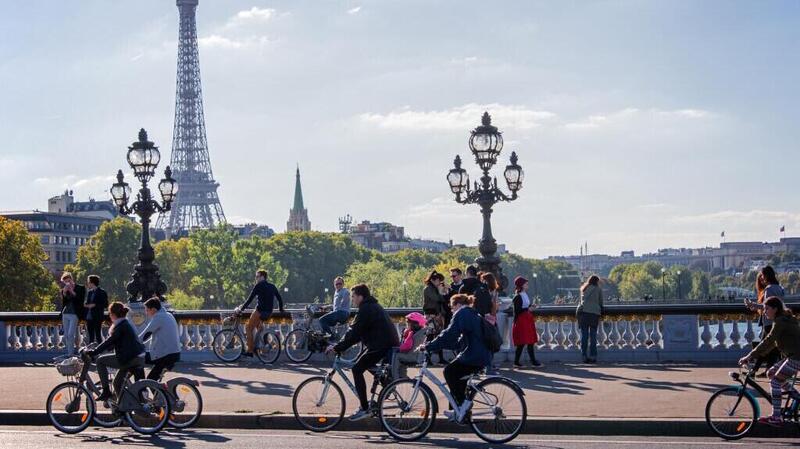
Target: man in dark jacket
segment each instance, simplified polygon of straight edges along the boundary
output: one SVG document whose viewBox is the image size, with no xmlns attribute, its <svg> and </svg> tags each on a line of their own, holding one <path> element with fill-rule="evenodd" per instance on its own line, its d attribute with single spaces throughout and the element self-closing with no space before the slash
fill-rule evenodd
<svg viewBox="0 0 800 449">
<path fill-rule="evenodd" d="M 257 297 L 257 303 L 256 308 L 251 314 L 245 327 L 247 344 L 247 350 L 243 355 L 247 357 L 252 357 L 255 344 L 255 332 L 261 329 L 264 321 L 268 320 L 274 309 L 274 303 L 277 298 L 280 312 L 283 313 L 284 309 L 283 301 L 279 293 L 277 287 L 273 284 L 266 281 L 267 273 L 264 269 L 256 271 L 256 283 L 246 301 L 236 309 L 237 313 L 246 309 L 253 299 Z"/>
<path fill-rule="evenodd" d="M 99 287 L 100 283 L 100 278 L 96 275 L 90 275 L 87 279 L 87 289 L 84 306 L 85 311 L 84 316 L 86 320 L 86 325 L 89 343 L 98 343 L 102 340 L 101 329 L 104 318 L 104 313 L 108 306 L 108 296 L 105 290 Z"/>
<path fill-rule="evenodd" d="M 104 354 L 96 358 L 97 369 L 102 385 L 103 392 L 96 400 L 101 402 L 111 398 L 111 392 L 109 388 L 108 367 L 119 369 L 113 381 L 114 393 L 118 395 L 128 371 L 133 371 L 137 380 L 143 377 L 143 368 L 145 357 L 145 349 L 132 325 L 126 318 L 129 309 L 119 302 L 113 302 L 109 308 L 109 316 L 112 321 L 109 336 L 96 349 L 89 351 L 88 355 L 93 357 L 97 354 L 101 354 L 109 349 L 113 349 L 114 353 Z"/>
<path fill-rule="evenodd" d="M 467 277 L 463 281 L 462 287 L 459 289 L 458 293 L 476 297 L 473 306 L 480 315 L 485 316 L 491 313 L 492 305 L 492 298 L 487 286 L 477 277 L 477 268 L 474 266 L 467 266 Z"/>
<path fill-rule="evenodd" d="M 351 369 L 360 407 L 349 419 L 353 421 L 357 421 L 370 416 L 364 373 L 391 355 L 392 348 L 399 346 L 399 339 L 396 328 L 385 310 L 370 293 L 369 288 L 364 284 L 360 284 L 351 288 L 351 301 L 358 308 L 358 312 L 352 323 L 350 328 L 338 344 L 327 347 L 327 352 L 341 353 L 360 341 L 365 348 Z"/>
</svg>

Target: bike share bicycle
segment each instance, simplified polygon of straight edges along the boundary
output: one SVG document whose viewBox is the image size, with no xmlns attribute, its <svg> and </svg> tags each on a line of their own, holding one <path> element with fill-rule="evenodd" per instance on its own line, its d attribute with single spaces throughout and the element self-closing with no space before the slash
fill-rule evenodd
<svg viewBox="0 0 800 449">
<path fill-rule="evenodd" d="M 437 399 L 432 389 L 423 381 L 426 377 L 439 389 L 455 412 L 455 422 L 469 425 L 475 434 L 485 441 L 495 444 L 500 444 L 512 441 L 524 429 L 527 417 L 527 409 L 523 390 L 512 380 L 499 376 L 490 376 L 482 378 L 481 374 L 467 375 L 466 399 L 461 406 L 457 405 L 446 384 L 435 376 L 428 367 L 429 354 L 421 355 L 420 371 L 415 378 L 397 379 L 382 389 L 378 402 L 379 418 L 384 429 L 394 438 L 401 441 L 416 441 L 432 431 L 439 408 Z"/>
<path fill-rule="evenodd" d="M 305 429 L 316 432 L 327 432 L 336 427 L 344 417 L 346 404 L 344 395 L 341 388 L 333 379 L 337 374 L 342 379 L 349 390 L 357 397 L 355 386 L 344 372 L 353 366 L 352 361 L 345 361 L 338 353 L 334 360 L 332 369 L 324 376 L 314 376 L 303 381 L 295 390 L 292 400 L 293 413 L 296 419 Z M 377 403 L 378 387 L 389 384 L 393 376 L 393 358 L 396 351 L 392 350 L 387 359 L 382 360 L 379 365 L 369 370 L 373 375 L 373 381 L 370 391 L 369 410 L 376 418 L 378 413 Z"/>
<path fill-rule="evenodd" d="M 214 336 L 212 344 L 213 351 L 217 358 L 224 362 L 229 363 L 235 362 L 242 356 L 246 339 L 243 329 L 242 321 L 243 311 L 228 313 L 221 313 L 222 328 Z M 254 353 L 263 364 L 274 364 L 281 354 L 281 342 L 278 334 L 267 329 L 267 325 L 263 325 L 256 336 Z"/>
<path fill-rule="evenodd" d="M 722 438 L 729 440 L 741 439 L 749 433 L 753 428 L 760 416 L 761 412 L 757 397 L 759 396 L 771 403 L 772 395 L 755 380 L 755 364 L 750 367 L 740 366 L 738 372 L 729 372 L 729 376 L 738 384 L 723 388 L 713 393 L 707 403 L 705 411 L 706 422 L 713 432 Z M 791 397 L 790 392 L 783 392 L 781 397 L 785 396 L 781 413 L 784 422 L 794 423 L 800 427 L 800 401 Z M 792 392 L 797 379 L 796 375 L 791 378 Z"/>
<path fill-rule="evenodd" d="M 97 420 L 97 404 L 94 397 L 101 395 L 99 389 L 89 376 L 89 370 L 94 361 L 87 353 L 87 348 L 82 348 L 77 356 L 72 356 L 59 360 L 55 365 L 59 373 L 67 377 L 67 381 L 55 386 L 48 396 L 46 404 L 46 411 L 51 424 L 61 432 L 72 434 L 86 430 L 93 420 L 99 424 L 121 421 L 122 416 L 134 430 L 143 434 L 153 434 L 161 430 L 168 422 L 171 411 L 166 391 L 159 383 L 152 380 L 144 379 L 123 386 L 122 391 L 116 392 L 116 396 L 108 401 L 111 411 L 110 415 Z"/>
<path fill-rule="evenodd" d="M 170 403 L 170 408 L 171 412 L 169 416 L 168 424 L 172 427 L 179 429 L 189 428 L 197 422 L 202 415 L 203 405 L 203 400 L 198 388 L 200 384 L 197 380 L 191 379 L 184 377 L 176 377 L 164 382 L 163 381 L 165 375 L 174 369 L 174 365 L 166 367 L 162 372 L 157 382 L 162 386 Z M 133 374 L 129 373 L 126 379 L 127 384 L 133 383 Z"/>
<path fill-rule="evenodd" d="M 302 363 L 306 361 L 315 353 L 320 353 L 325 351 L 331 341 L 338 341 L 344 333 L 348 327 L 347 323 L 340 324 L 335 327 L 334 335 L 330 336 L 314 327 L 315 316 L 319 309 L 312 305 L 307 305 L 302 315 L 293 315 L 293 330 L 287 334 L 284 343 L 286 355 L 292 361 L 296 363 Z M 341 356 L 341 360 L 345 362 L 353 362 L 361 352 L 363 345 L 359 342 L 348 349 Z"/>
</svg>

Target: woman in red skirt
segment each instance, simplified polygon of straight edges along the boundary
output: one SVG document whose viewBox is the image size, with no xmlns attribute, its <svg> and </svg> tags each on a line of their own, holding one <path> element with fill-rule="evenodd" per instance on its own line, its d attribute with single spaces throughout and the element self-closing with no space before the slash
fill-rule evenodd
<svg viewBox="0 0 800 449">
<path fill-rule="evenodd" d="M 528 280 L 520 276 L 514 279 L 515 293 L 513 300 L 514 318 L 512 330 L 512 339 L 516 349 L 514 367 L 521 367 L 520 359 L 522 354 L 523 348 L 527 346 L 529 357 L 533 367 L 539 368 L 544 366 L 535 357 L 535 345 L 538 341 L 538 336 L 535 325 L 535 319 L 532 311 L 536 306 L 528 296 L 527 291 L 529 285 Z"/>
</svg>

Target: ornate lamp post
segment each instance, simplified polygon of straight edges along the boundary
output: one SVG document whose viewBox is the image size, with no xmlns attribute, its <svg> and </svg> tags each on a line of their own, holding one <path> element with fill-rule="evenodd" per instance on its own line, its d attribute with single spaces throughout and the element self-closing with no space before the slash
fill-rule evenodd
<svg viewBox="0 0 800 449">
<path fill-rule="evenodd" d="M 136 201 L 128 205 L 131 194 L 131 187 L 124 181 L 122 170 L 117 172 L 117 182 L 112 185 L 111 194 L 114 202 L 122 216 L 134 213 L 139 216 L 142 227 L 140 248 L 138 250 L 139 263 L 134 267 L 135 271 L 126 287 L 129 297 L 129 302 L 143 301 L 153 296 L 163 296 L 166 290 L 166 285 L 160 278 L 157 265 L 153 263 L 154 259 L 154 250 L 150 243 L 149 226 L 151 216 L 157 212 L 165 212 L 169 210 L 177 192 L 177 182 L 172 178 L 170 166 L 165 167 L 165 176 L 157 186 L 163 201 L 161 205 L 153 197 L 147 183 L 154 175 L 160 159 L 160 152 L 153 142 L 148 141 L 146 130 L 140 129 L 138 140 L 128 147 L 127 160 L 135 175 L 141 184 Z"/>
<path fill-rule="evenodd" d="M 516 153 L 512 152 L 509 165 L 505 167 L 504 176 L 511 195 L 506 194 L 498 188 L 497 179 L 488 173 L 495 164 L 503 146 L 502 134 L 492 125 L 490 115 L 486 111 L 482 117 L 482 124 L 472 131 L 469 141 L 469 146 L 475 158 L 475 162 L 483 172 L 479 182 L 476 180 L 471 190 L 468 174 L 461 166 L 462 162 L 458 154 L 454 161 L 454 168 L 449 171 L 447 179 L 456 201 L 461 204 L 479 204 L 483 218 L 483 230 L 479 245 L 480 256 L 475 260 L 480 270 L 494 273 L 505 291 L 509 280 L 503 275 L 500 266 L 500 258 L 496 255 L 497 245 L 491 231 L 491 216 L 494 204 L 503 201 L 514 201 L 517 197 L 517 192 L 521 189 L 524 173 L 519 165 Z"/>
</svg>

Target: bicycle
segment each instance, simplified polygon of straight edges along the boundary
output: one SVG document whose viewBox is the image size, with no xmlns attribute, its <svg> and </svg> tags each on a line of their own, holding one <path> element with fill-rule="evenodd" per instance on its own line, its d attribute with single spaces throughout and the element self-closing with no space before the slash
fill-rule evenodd
<svg viewBox="0 0 800 449">
<path fill-rule="evenodd" d="M 315 353 L 324 352 L 332 340 L 337 341 L 343 336 L 342 330 L 348 327 L 346 323 L 340 324 L 335 327 L 334 334 L 329 336 L 320 330 L 313 328 L 315 318 L 315 314 L 318 310 L 313 305 L 307 305 L 302 315 L 297 316 L 293 316 L 294 325 L 294 329 L 288 333 L 284 341 L 285 351 L 288 358 L 295 363 L 302 363 L 306 361 Z M 363 345 L 359 342 L 351 347 L 341 355 L 341 359 L 347 362 L 351 362 L 355 360 L 361 352 Z"/>
<path fill-rule="evenodd" d="M 185 377 L 179 377 L 173 378 L 164 383 L 163 379 L 165 375 L 175 367 L 171 366 L 163 370 L 157 382 L 161 384 L 167 394 L 170 405 L 171 412 L 169 416 L 168 423 L 172 428 L 183 429 L 188 428 L 195 424 L 201 416 L 203 408 L 203 400 L 198 388 L 200 384 L 197 380 L 190 379 Z M 133 374 L 130 372 L 126 378 L 126 384 L 132 384 Z"/>
<path fill-rule="evenodd" d="M 332 378 L 337 374 L 341 377 L 350 391 L 356 396 L 355 387 L 351 380 L 346 376 L 344 371 L 352 367 L 352 363 L 342 359 L 338 354 L 334 360 L 332 370 L 323 376 L 314 376 L 303 381 L 295 390 L 292 400 L 293 413 L 298 423 L 306 429 L 315 432 L 327 432 L 336 427 L 342 421 L 345 411 L 345 398 L 341 388 Z M 392 378 L 392 355 L 389 355 L 388 360 L 384 359 L 381 364 L 369 370 L 373 375 L 373 381 L 370 391 L 370 411 L 373 415 L 377 417 L 376 397 L 378 393 L 378 386 L 388 384 Z"/>
<path fill-rule="evenodd" d="M 755 369 L 740 366 L 738 372 L 732 371 L 728 375 L 738 384 L 723 388 L 712 394 L 706 406 L 705 413 L 706 422 L 714 433 L 726 440 L 734 440 L 743 438 L 751 431 L 760 416 L 760 407 L 752 389 L 761 397 L 771 402 L 772 395 L 767 391 L 754 379 Z M 799 401 L 791 397 L 790 392 L 783 392 L 781 396 L 787 396 L 780 413 L 785 422 L 793 422 L 800 427 Z M 791 378 L 792 391 L 797 378 L 797 374 Z"/>
<path fill-rule="evenodd" d="M 243 312 L 235 312 L 231 313 L 221 313 L 222 329 L 215 334 L 212 343 L 213 351 L 217 358 L 224 362 L 229 363 L 237 361 L 244 354 L 245 335 L 242 324 Z M 255 339 L 255 354 L 263 364 L 274 364 L 281 354 L 281 345 L 280 338 L 277 333 L 268 330 L 266 326 L 262 326 Z"/>
<path fill-rule="evenodd" d="M 92 382 L 88 374 L 93 361 L 84 348 L 79 351 L 79 356 L 71 356 L 56 363 L 58 372 L 69 379 L 53 388 L 48 396 L 46 404 L 47 415 L 52 425 L 61 432 L 71 434 L 78 433 L 86 429 L 96 417 L 97 408 L 94 393 L 99 394 L 96 383 Z M 109 427 L 111 423 L 119 424 L 123 416 L 134 431 L 144 434 L 155 434 L 167 424 L 171 411 L 165 390 L 155 381 L 143 379 L 124 386 L 115 398 L 107 400 L 112 410 L 105 427 Z"/>
<path fill-rule="evenodd" d="M 482 379 L 482 372 L 467 376 L 466 398 L 462 406 L 458 405 L 444 382 L 440 380 L 429 370 L 427 358 L 423 355 L 419 372 L 415 378 L 397 379 L 382 389 L 378 402 L 378 409 L 381 425 L 394 439 L 402 441 L 416 441 L 432 431 L 438 411 L 438 402 L 432 389 L 423 381 L 426 377 L 439 389 L 455 412 L 455 421 L 460 424 L 468 424 L 476 435 L 485 441 L 494 444 L 502 444 L 512 440 L 521 433 L 525 426 L 527 417 L 527 409 L 523 390 L 512 380 L 498 376 L 489 376 Z"/>
</svg>

